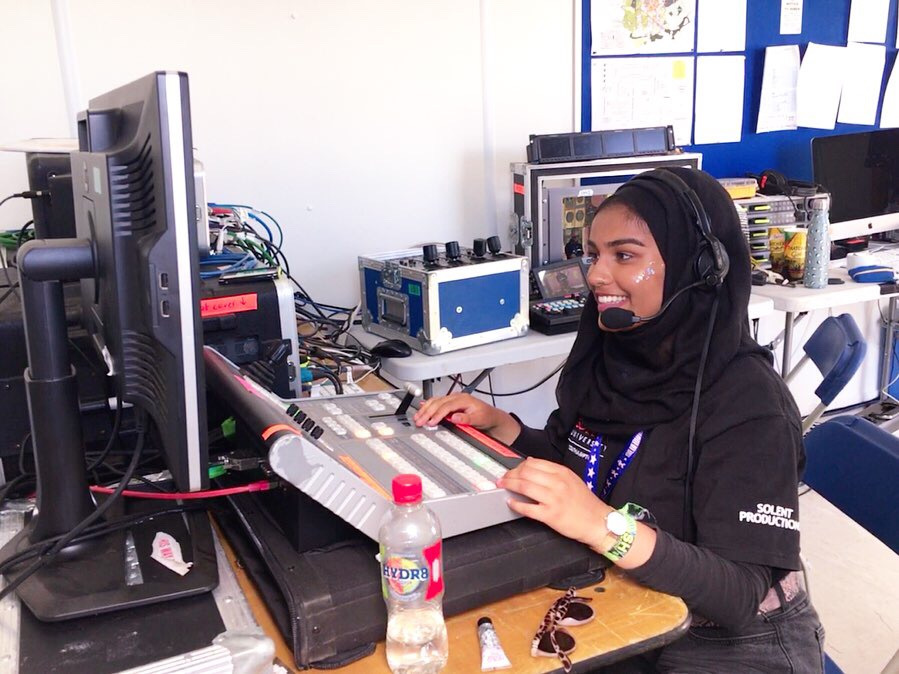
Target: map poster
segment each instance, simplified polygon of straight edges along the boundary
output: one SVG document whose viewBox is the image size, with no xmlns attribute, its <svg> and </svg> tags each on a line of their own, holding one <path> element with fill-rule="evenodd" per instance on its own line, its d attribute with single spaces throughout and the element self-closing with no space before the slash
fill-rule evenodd
<svg viewBox="0 0 899 674">
<path fill-rule="evenodd" d="M 633 54 L 688 53 L 694 50 L 696 0 L 591 0 L 592 55 L 598 56 Z"/>
</svg>

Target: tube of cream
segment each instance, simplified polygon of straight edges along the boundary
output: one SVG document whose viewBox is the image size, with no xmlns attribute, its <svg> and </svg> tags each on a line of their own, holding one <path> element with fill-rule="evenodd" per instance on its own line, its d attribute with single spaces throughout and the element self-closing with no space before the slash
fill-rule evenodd
<svg viewBox="0 0 899 674">
<path fill-rule="evenodd" d="M 481 655 L 481 671 L 491 671 L 501 669 L 511 668 L 511 663 L 501 647 L 499 640 L 491 619 L 485 616 L 479 619 L 477 625 L 477 629 Z"/>
</svg>

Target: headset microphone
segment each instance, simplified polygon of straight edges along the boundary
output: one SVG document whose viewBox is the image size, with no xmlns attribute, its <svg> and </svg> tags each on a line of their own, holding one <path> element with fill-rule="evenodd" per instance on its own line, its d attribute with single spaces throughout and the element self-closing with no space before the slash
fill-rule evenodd
<svg viewBox="0 0 899 674">
<path fill-rule="evenodd" d="M 678 296 L 692 288 L 707 285 L 704 280 L 695 282 L 677 291 L 672 297 L 667 300 L 657 312 L 649 316 L 645 317 L 636 316 L 633 312 L 628 310 L 614 307 L 601 312 L 599 318 L 599 322 L 606 328 L 610 330 L 619 330 L 627 328 L 637 324 L 650 321 L 662 315 Z"/>
</svg>

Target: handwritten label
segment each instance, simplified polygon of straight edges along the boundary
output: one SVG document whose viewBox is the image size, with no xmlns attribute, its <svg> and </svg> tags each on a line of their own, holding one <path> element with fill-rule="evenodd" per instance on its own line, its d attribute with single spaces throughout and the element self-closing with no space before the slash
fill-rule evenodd
<svg viewBox="0 0 899 674">
<path fill-rule="evenodd" d="M 202 299 L 200 305 L 201 317 L 205 318 L 240 312 L 254 311 L 258 308 L 256 292 L 231 296 L 214 297 Z"/>
</svg>

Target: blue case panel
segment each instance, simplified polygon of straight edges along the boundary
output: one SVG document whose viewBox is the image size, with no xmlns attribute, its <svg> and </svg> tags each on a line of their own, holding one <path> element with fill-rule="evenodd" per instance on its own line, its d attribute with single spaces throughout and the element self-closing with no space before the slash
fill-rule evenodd
<svg viewBox="0 0 899 674">
<path fill-rule="evenodd" d="M 521 288 L 521 272 L 516 271 L 507 272 L 441 283 L 439 287 L 440 319 L 440 326 L 449 330 L 455 338 L 508 327 L 515 314 L 521 312 L 520 302 Z M 464 307 L 461 313 L 455 312 L 458 306 Z"/>
<path fill-rule="evenodd" d="M 422 286 L 420 282 L 403 278 L 400 292 L 408 296 L 409 300 L 409 336 L 417 337 L 423 325 L 423 311 Z M 379 271 L 369 268 L 364 268 L 366 307 L 372 317 L 372 323 L 381 324 L 377 288 L 385 287 L 381 280 L 381 275 Z"/>
</svg>

